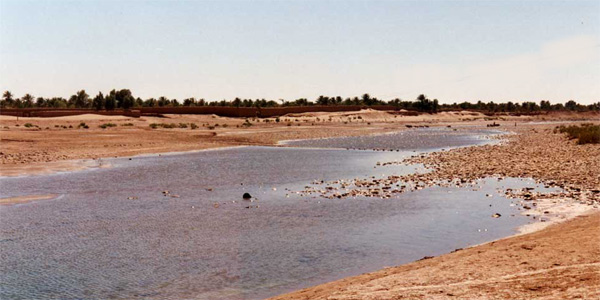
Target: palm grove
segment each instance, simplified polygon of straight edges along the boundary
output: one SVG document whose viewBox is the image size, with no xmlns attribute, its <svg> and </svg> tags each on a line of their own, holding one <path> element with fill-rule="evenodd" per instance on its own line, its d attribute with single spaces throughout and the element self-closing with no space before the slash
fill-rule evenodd
<svg viewBox="0 0 600 300">
<path fill-rule="evenodd" d="M 390 105 L 402 109 L 413 110 L 433 113 L 442 110 L 475 110 L 491 112 L 514 112 L 527 113 L 539 111 L 600 111 L 600 102 L 587 105 L 578 104 L 575 100 L 570 100 L 564 104 L 552 104 L 544 99 L 538 103 L 534 102 L 524 102 L 520 103 L 514 102 L 499 103 L 479 101 L 475 103 L 466 102 L 449 104 L 439 104 L 437 99 L 430 100 L 423 94 L 419 95 L 415 101 L 405 101 L 398 98 L 386 101 L 365 94 L 360 97 L 349 98 L 320 96 L 312 102 L 303 97 L 290 102 L 279 98 L 278 101 L 262 99 L 243 99 L 237 98 L 233 100 L 207 101 L 203 99 L 187 98 L 180 102 L 176 99 L 168 99 L 167 97 L 151 98 L 144 100 L 134 97 L 130 89 L 113 90 L 105 95 L 100 92 L 92 98 L 82 89 L 67 99 L 60 97 L 44 98 L 26 94 L 20 98 L 15 98 L 11 91 L 5 91 L 0 102 L 0 108 L 83 108 L 101 110 L 128 109 L 142 107 L 211 106 L 238 107 L 275 107 L 320 105 L 324 106 L 351 105 L 365 106 Z"/>
</svg>

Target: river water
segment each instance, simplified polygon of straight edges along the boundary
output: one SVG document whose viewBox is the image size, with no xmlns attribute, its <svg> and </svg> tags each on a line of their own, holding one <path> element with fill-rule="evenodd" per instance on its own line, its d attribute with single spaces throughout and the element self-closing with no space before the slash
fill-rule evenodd
<svg viewBox="0 0 600 300">
<path fill-rule="evenodd" d="M 0 178 L 0 197 L 55 194 L 56 198 L 0 207 L 0 299 L 258 299 L 341 278 L 408 262 L 514 234 L 516 227 L 529 221 L 497 191 L 506 187 L 536 186 L 533 182 L 519 179 L 482 180 L 476 188 L 448 188 L 436 187 L 400 194 L 390 199 L 368 198 L 329 199 L 295 194 L 315 180 L 348 179 L 423 171 L 421 166 L 392 165 L 374 168 L 378 161 L 395 161 L 425 151 L 490 142 L 480 136 L 491 132 L 473 131 L 460 134 L 448 129 L 418 129 L 407 133 L 357 138 L 325 139 L 289 143 L 299 147 L 241 147 L 162 156 L 153 155 L 104 160 L 112 167 L 38 176 Z M 383 148 L 395 151 L 343 150 L 337 148 Z M 251 202 L 241 199 L 246 191 L 254 197 Z M 492 218 L 492 213 L 499 213 L 504 217 Z"/>
</svg>

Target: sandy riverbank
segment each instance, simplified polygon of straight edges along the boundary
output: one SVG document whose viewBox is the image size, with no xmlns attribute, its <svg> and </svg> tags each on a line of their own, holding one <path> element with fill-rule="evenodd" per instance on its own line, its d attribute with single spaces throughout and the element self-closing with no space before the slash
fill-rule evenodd
<svg viewBox="0 0 600 300">
<path fill-rule="evenodd" d="M 304 299 L 316 300 L 321 299 L 335 300 L 348 299 L 496 299 L 598 299 L 600 295 L 600 243 L 600 213 L 582 215 L 570 221 L 529 234 L 513 237 L 396 267 L 387 268 L 379 271 L 340 280 L 272 298 L 285 300 Z"/>
<path fill-rule="evenodd" d="M 534 222 L 522 228 L 522 234 L 441 256 L 321 285 L 273 298 L 279 299 L 538 299 L 599 298 L 600 294 L 600 216 L 598 209 L 600 198 L 600 145 L 578 145 L 561 134 L 553 133 L 554 124 L 539 124 L 529 125 L 519 124 L 511 130 L 517 134 L 504 136 L 507 141 L 500 144 L 455 149 L 412 158 L 409 162 L 422 163 L 434 170 L 430 173 L 404 176 L 392 176 L 386 180 L 357 182 L 372 191 L 379 185 L 409 181 L 423 187 L 439 184 L 465 186 L 485 177 L 519 177 L 532 178 L 549 186 L 561 187 L 565 191 L 542 194 L 534 193 L 527 190 L 505 191 L 507 196 L 521 199 L 522 212 L 533 218 Z"/>
<path fill-rule="evenodd" d="M 96 159 L 106 157 L 122 157 L 142 154 L 175 152 L 244 145 L 273 145 L 282 140 L 366 135 L 376 133 L 382 133 L 406 129 L 406 124 L 425 124 L 431 126 L 444 126 L 448 124 L 467 124 L 484 125 L 493 121 L 507 124 L 515 122 L 576 119 L 596 117 L 588 114 L 584 115 L 559 114 L 529 117 L 523 116 L 499 116 L 491 118 L 479 113 L 469 112 L 447 112 L 436 114 L 424 114 L 417 116 L 403 116 L 390 112 L 375 111 L 368 109 L 356 112 L 309 113 L 280 117 L 278 123 L 276 118 L 260 119 L 248 119 L 252 126 L 244 126 L 246 119 L 220 117 L 212 115 L 168 115 L 163 118 L 153 117 L 131 118 L 120 116 L 85 115 L 53 118 L 19 118 L 8 116 L 0 116 L 0 176 L 22 175 L 74 170 L 97 165 Z M 188 128 L 156 129 L 149 128 L 151 123 L 188 124 Z M 103 129 L 98 126 L 109 123 L 117 125 Z M 198 129 L 191 129 L 191 123 L 197 124 Z M 82 123 L 86 124 L 88 129 L 78 126 Z M 32 127 L 25 127 L 29 123 Z"/>
</svg>

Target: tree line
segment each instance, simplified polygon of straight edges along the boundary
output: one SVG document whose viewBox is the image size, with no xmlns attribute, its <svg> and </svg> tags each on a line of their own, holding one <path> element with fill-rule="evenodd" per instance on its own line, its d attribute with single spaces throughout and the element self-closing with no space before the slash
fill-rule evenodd
<svg viewBox="0 0 600 300">
<path fill-rule="evenodd" d="M 552 104 L 548 101 L 542 99 L 539 103 L 528 101 L 520 103 L 510 101 L 505 103 L 485 102 L 479 101 L 475 103 L 466 102 L 449 104 L 440 104 L 437 99 L 429 99 L 423 94 L 419 95 L 414 101 L 408 101 L 397 98 L 385 101 L 364 93 L 361 97 L 343 98 L 339 96 L 331 97 L 322 95 L 313 101 L 304 98 L 300 98 L 293 101 L 257 99 L 244 99 L 236 98 L 232 100 L 206 101 L 202 98 L 186 98 L 181 101 L 164 97 L 144 99 L 134 96 L 129 89 L 112 90 L 105 95 L 101 92 L 92 98 L 83 90 L 78 91 L 67 99 L 60 97 L 44 98 L 26 94 L 20 98 L 15 98 L 10 91 L 5 91 L 0 102 L 0 108 L 84 108 L 100 110 L 128 109 L 142 107 L 210 106 L 233 107 L 277 107 L 322 105 L 327 106 L 355 105 L 364 106 L 389 105 L 402 109 L 433 113 L 444 110 L 475 110 L 489 112 L 507 112 L 528 113 L 542 111 L 600 111 L 600 102 L 587 105 L 580 104 L 573 100 L 563 103 Z"/>
</svg>

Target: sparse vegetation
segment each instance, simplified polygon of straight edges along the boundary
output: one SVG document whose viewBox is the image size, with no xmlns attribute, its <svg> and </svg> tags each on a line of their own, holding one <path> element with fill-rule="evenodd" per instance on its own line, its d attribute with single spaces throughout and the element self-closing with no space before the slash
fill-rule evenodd
<svg viewBox="0 0 600 300">
<path fill-rule="evenodd" d="M 596 144 L 600 143 L 600 125 L 596 125 L 589 123 L 587 123 L 580 126 L 575 125 L 567 126 L 562 125 L 558 126 L 554 129 L 554 133 L 560 132 L 561 133 L 566 133 L 569 139 L 577 139 L 577 144 L 586 144 L 590 143 L 592 144 Z"/>
<path fill-rule="evenodd" d="M 27 128 L 35 127 L 36 126 L 30 123 L 25 123 L 23 126 Z"/>
<path fill-rule="evenodd" d="M 99 125 L 100 128 L 105 129 L 111 127 L 116 127 L 117 125 L 113 123 L 105 123 L 101 125 Z M 69 127 L 72 128 L 72 126 Z"/>
<path fill-rule="evenodd" d="M 198 125 L 194 123 L 190 123 L 190 128 L 193 130 L 198 128 L 199 126 Z"/>
<path fill-rule="evenodd" d="M 170 129 L 177 128 L 180 126 L 174 123 L 153 123 L 149 125 L 152 129 L 156 129 L 160 127 L 161 128 Z M 183 124 L 185 123 L 181 123 L 179 124 Z M 187 125 L 186 126 L 187 128 Z"/>
<path fill-rule="evenodd" d="M 121 124 L 121 126 L 134 126 L 134 124 L 132 123 L 123 123 L 125 124 Z"/>
<path fill-rule="evenodd" d="M 85 122 L 81 122 L 78 126 L 78 128 L 81 128 L 88 129 L 89 127 Z"/>
</svg>

